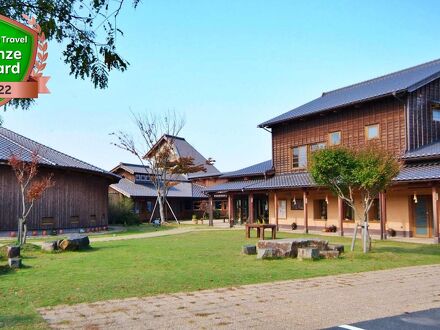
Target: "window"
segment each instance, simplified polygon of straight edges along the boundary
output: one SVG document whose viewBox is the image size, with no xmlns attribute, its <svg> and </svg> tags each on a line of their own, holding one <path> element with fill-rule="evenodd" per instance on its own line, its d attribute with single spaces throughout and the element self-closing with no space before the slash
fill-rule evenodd
<svg viewBox="0 0 440 330">
<path fill-rule="evenodd" d="M 314 200 L 314 215 L 315 219 L 322 220 L 327 220 L 327 203 L 325 199 L 317 199 L 319 200 Z"/>
<path fill-rule="evenodd" d="M 433 115 L 433 121 L 440 121 L 440 109 L 433 109 L 432 113 Z"/>
<path fill-rule="evenodd" d="M 365 128 L 366 139 L 368 140 L 375 139 L 379 138 L 379 124 L 376 124 L 372 125 L 367 125 Z"/>
<path fill-rule="evenodd" d="M 303 210 L 304 208 L 304 202 L 302 198 L 293 198 L 291 201 L 291 210 Z"/>
<path fill-rule="evenodd" d="M 343 209 L 344 219 L 346 221 L 354 221 L 354 212 L 352 208 L 346 203 L 344 201 L 344 211 Z"/>
<path fill-rule="evenodd" d="M 380 221 L 380 214 L 379 199 L 375 199 L 369 210 L 368 215 L 369 220 L 372 221 Z"/>
<path fill-rule="evenodd" d="M 70 219 L 70 225 L 73 226 L 78 226 L 80 222 L 79 220 L 79 216 L 78 216 L 74 215 L 76 216 L 71 216 Z"/>
<path fill-rule="evenodd" d="M 310 147 L 311 152 L 313 152 L 317 150 L 324 149 L 326 146 L 327 145 L 323 142 L 318 142 L 320 143 L 311 144 Z"/>
<path fill-rule="evenodd" d="M 214 209 L 219 210 L 223 209 L 222 208 L 222 201 L 214 201 Z"/>
<path fill-rule="evenodd" d="M 292 150 L 293 159 L 292 163 L 292 167 L 295 168 L 303 168 L 307 166 L 307 146 L 301 146 L 297 147 L 294 147 Z"/>
<path fill-rule="evenodd" d="M 329 145 L 333 146 L 336 145 L 340 145 L 341 143 L 341 131 L 337 131 L 329 133 Z"/>
<path fill-rule="evenodd" d="M 151 213 L 153 209 L 153 202 L 151 201 L 147 201 L 146 208 L 147 208 L 147 212 Z"/>
</svg>

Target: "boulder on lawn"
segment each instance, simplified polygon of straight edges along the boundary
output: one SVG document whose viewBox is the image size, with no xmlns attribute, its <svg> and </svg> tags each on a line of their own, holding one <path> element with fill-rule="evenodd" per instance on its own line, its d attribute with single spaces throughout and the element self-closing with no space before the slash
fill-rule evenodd
<svg viewBox="0 0 440 330">
<path fill-rule="evenodd" d="M 344 245 L 340 244 L 328 244 L 328 250 L 335 250 L 339 251 L 340 255 L 342 253 L 344 253 Z"/>
<path fill-rule="evenodd" d="M 21 258 L 17 257 L 15 258 L 8 258 L 8 264 L 10 268 L 20 268 L 22 265 Z"/>
<path fill-rule="evenodd" d="M 16 258 L 20 257 L 20 246 L 8 246 L 7 249 L 7 257 L 10 258 Z"/>
<path fill-rule="evenodd" d="M 306 248 L 299 248 L 298 251 L 298 259 L 303 260 L 310 259 L 312 260 L 319 259 L 320 255 L 319 252 L 320 252 L 318 248 L 308 247 Z"/>
<path fill-rule="evenodd" d="M 320 257 L 326 259 L 335 259 L 339 257 L 340 253 L 338 250 L 327 250 L 325 251 L 320 251 L 319 254 Z"/>
<path fill-rule="evenodd" d="M 252 255 L 257 254 L 256 246 L 254 245 L 244 245 L 242 248 L 242 250 L 243 254 Z"/>
<path fill-rule="evenodd" d="M 265 248 L 267 249 L 258 249 L 257 259 L 268 259 L 277 258 L 278 256 L 275 249 L 269 248 Z"/>
<path fill-rule="evenodd" d="M 41 246 L 41 248 L 43 251 L 52 252 L 58 249 L 57 241 L 52 241 L 48 242 L 43 242 Z"/>
</svg>

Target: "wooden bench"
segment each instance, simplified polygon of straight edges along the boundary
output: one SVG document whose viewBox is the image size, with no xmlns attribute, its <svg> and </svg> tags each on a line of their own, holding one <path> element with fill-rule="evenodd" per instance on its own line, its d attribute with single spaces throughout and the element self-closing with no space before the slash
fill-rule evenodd
<svg viewBox="0 0 440 330">
<path fill-rule="evenodd" d="M 264 240 L 264 233 L 265 229 L 269 228 L 272 232 L 271 234 L 272 239 L 276 239 L 276 225 L 274 224 L 261 224 L 251 223 L 245 225 L 245 230 L 246 238 L 250 238 L 250 232 L 253 227 L 257 230 L 257 237 L 258 237 L 262 240 Z"/>
</svg>

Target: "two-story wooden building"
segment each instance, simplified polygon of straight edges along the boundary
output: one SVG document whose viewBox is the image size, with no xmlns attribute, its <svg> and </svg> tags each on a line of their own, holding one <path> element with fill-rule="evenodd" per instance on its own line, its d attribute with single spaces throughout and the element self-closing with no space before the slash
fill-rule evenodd
<svg viewBox="0 0 440 330">
<path fill-rule="evenodd" d="M 382 192 L 370 211 L 371 233 L 386 234 L 386 229 L 393 229 L 399 236 L 416 237 L 435 237 L 438 242 L 439 222 L 438 196 L 440 185 L 440 59 L 332 91 L 323 93 L 321 97 L 260 124 L 259 127 L 272 131 L 272 168 L 255 180 L 249 178 L 210 187 L 204 191 L 210 193 L 223 193 L 228 195 L 230 217 L 237 218 L 237 200 L 247 200 L 247 221 L 255 221 L 255 196 L 266 196 L 269 207 L 269 221 L 283 227 L 291 227 L 294 222 L 300 230 L 321 230 L 334 224 L 340 234 L 354 230 L 355 222 L 351 209 L 326 189 L 315 184 L 307 171 L 310 153 L 317 149 L 338 145 L 348 146 L 353 148 L 362 147 L 371 143 L 394 154 L 404 162 L 404 167 L 386 192 Z"/>
</svg>

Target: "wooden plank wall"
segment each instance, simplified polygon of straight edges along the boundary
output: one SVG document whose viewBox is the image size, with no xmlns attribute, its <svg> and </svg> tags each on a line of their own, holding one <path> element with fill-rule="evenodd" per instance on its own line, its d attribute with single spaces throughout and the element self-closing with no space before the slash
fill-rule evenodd
<svg viewBox="0 0 440 330">
<path fill-rule="evenodd" d="M 49 171 L 54 174 L 55 186 L 45 192 L 42 199 L 36 202 L 33 209 L 30 214 L 28 226 L 29 230 L 38 229 L 81 228 L 99 226 L 104 226 L 108 224 L 107 212 L 108 210 L 108 192 L 109 180 L 103 177 L 91 174 L 64 170 L 54 169 Z M 17 230 L 17 220 L 20 213 L 20 201 L 18 184 L 14 175 L 10 167 L 5 165 L 0 165 L 0 231 L 13 230 Z M 40 169 L 41 174 L 50 173 L 46 169 Z"/>
<path fill-rule="evenodd" d="M 408 120 L 409 128 L 409 149 L 415 149 L 424 145 L 440 140 L 440 122 L 436 122 L 432 120 L 432 110 L 429 102 L 432 100 L 440 101 L 440 79 L 438 79 L 422 87 L 410 94 L 408 98 L 409 116 Z"/>
<path fill-rule="evenodd" d="M 357 107 L 352 107 L 330 112 L 301 120 L 301 119 L 279 125 L 272 128 L 272 143 L 274 164 L 276 173 L 290 173 L 298 170 L 292 169 L 292 148 L 296 146 L 306 145 L 320 142 L 324 142 L 328 143 L 328 133 L 335 131 L 341 131 L 343 145 L 355 148 L 365 146 L 366 142 L 365 135 L 365 126 L 380 123 L 380 140 L 374 143 L 379 143 L 382 147 L 398 155 L 403 154 L 406 149 L 404 105 L 394 98 L 389 97 L 380 101 L 372 101 L 361 105 Z"/>
</svg>

